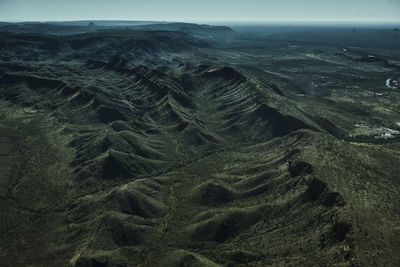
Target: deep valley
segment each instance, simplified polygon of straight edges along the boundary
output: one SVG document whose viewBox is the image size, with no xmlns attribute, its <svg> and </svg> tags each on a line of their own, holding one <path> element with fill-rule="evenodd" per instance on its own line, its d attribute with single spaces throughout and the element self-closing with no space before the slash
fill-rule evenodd
<svg viewBox="0 0 400 267">
<path fill-rule="evenodd" d="M 340 27 L 336 26 L 214 26 L 179 23 L 124 25 L 81 22 L 44 24 L 3 23 L 0 29 L 0 266 L 369 266 L 395 266 L 400 260 L 400 142 L 400 33 L 387 26 Z"/>
</svg>

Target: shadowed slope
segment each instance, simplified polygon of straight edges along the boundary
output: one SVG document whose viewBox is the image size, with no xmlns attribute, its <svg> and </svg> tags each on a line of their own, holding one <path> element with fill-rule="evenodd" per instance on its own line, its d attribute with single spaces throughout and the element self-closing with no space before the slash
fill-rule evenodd
<svg viewBox="0 0 400 267">
<path fill-rule="evenodd" d="M 39 74 L 27 76 L 20 72 L 5 74 L 1 77 L 3 97 L 17 104 L 33 105 L 37 108 L 49 110 L 57 120 L 66 124 L 65 132 L 73 134 L 71 145 L 77 152 L 73 164 L 78 178 L 130 179 L 153 173 L 172 166 L 178 162 L 172 158 L 190 161 L 204 154 L 219 149 L 231 141 L 255 141 L 266 140 L 287 134 L 295 130 L 308 127 L 305 123 L 283 114 L 265 104 L 266 95 L 258 90 L 254 82 L 232 68 L 226 67 L 203 71 L 203 66 L 196 67 L 186 76 L 147 67 L 133 65 L 118 57 L 114 57 L 108 62 L 90 60 L 84 65 L 79 65 L 82 73 L 56 79 L 42 78 Z M 83 84 L 79 82 L 82 77 L 87 81 Z M 273 90 L 268 94 L 277 95 Z M 80 128 L 85 123 L 88 127 Z"/>
<path fill-rule="evenodd" d="M 3 265 L 68 266 L 284 266 L 337 265 L 346 266 L 391 265 L 399 261 L 399 185 L 397 177 L 399 162 L 398 143 L 378 146 L 364 143 L 350 143 L 341 138 L 348 133 L 318 113 L 306 112 L 306 100 L 287 96 L 282 88 L 217 62 L 207 44 L 181 32 L 112 31 L 72 36 L 49 36 L 0 34 L 0 98 L 6 101 L 0 110 L 0 145 L 8 149 L 4 142 L 12 141 L 16 164 L 9 167 L 10 176 L 1 176 L 1 230 L 5 235 L 0 241 L 0 259 Z M 311 106 L 316 109 L 329 106 L 331 102 L 326 102 Z"/>
</svg>

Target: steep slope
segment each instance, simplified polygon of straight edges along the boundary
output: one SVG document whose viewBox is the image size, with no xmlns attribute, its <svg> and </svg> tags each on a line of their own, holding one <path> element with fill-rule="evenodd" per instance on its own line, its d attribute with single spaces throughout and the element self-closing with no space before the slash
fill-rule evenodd
<svg viewBox="0 0 400 267">
<path fill-rule="evenodd" d="M 21 72 L 6 72 L 0 79 L 2 86 L 2 97 L 15 104 L 48 110 L 57 120 L 65 125 L 65 132 L 74 135 L 71 144 L 77 151 L 72 163 L 80 180 L 94 177 L 108 179 L 138 177 L 160 171 L 176 164 L 178 159 L 184 162 L 191 161 L 205 153 L 218 150 L 229 143 L 261 141 L 284 135 L 301 128 L 310 128 L 305 123 L 290 116 L 285 115 L 265 104 L 266 95 L 257 89 L 256 83 L 233 69 L 225 67 L 213 70 L 203 70 L 204 67 L 196 67 L 180 76 L 176 73 L 132 65 L 120 58 L 114 57 L 108 62 L 95 61 L 91 60 L 80 66 L 80 72 L 76 75 L 73 70 L 65 76 L 52 79 L 41 77 L 41 73 L 26 75 Z M 79 84 L 84 76 L 86 81 L 85 85 Z M 112 173 L 113 169 L 119 169 L 118 173 Z M 271 89 L 268 94 L 276 95 Z"/>
<path fill-rule="evenodd" d="M 223 64 L 171 61 L 176 54 L 193 57 L 206 44 L 186 34 L 177 32 L 136 32 L 125 31 L 59 37 L 5 34 L 0 65 L 0 146 L 7 151 L 0 155 L 0 161 L 7 164 L 15 158 L 15 164 L 3 169 L 9 172 L 1 177 L 1 220 L 0 261 L 6 266 L 26 265 L 53 266 L 285 266 L 335 265 L 348 266 L 392 265 L 400 260 L 397 252 L 400 246 L 398 229 L 400 188 L 397 175 L 400 158 L 397 143 L 375 145 L 370 143 L 346 142 L 332 123 L 301 110 L 296 99 L 287 97 L 278 87 Z"/>
</svg>

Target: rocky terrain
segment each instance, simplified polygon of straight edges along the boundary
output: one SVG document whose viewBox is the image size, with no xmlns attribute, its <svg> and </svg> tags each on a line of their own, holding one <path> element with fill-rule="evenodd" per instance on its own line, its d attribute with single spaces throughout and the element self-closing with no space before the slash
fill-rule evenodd
<svg viewBox="0 0 400 267">
<path fill-rule="evenodd" d="M 378 103 L 365 96 L 365 91 L 319 84 L 323 76 L 312 77 L 313 87 L 300 80 L 316 67 L 336 84 L 358 85 L 362 82 L 374 84 L 374 78 L 362 78 L 368 71 L 396 73 L 397 59 L 383 61 L 362 57 L 361 48 L 343 55 L 326 52 L 317 59 L 306 53 L 309 60 L 289 58 L 303 55 L 287 48 L 287 58 L 280 55 L 281 47 L 259 55 L 285 61 L 286 65 L 266 59 L 249 60 L 260 51 L 258 46 L 244 42 L 240 33 L 234 37 L 230 28 L 176 24 L 154 24 L 125 29 L 105 29 L 71 35 L 70 28 L 87 26 L 39 25 L 57 31 L 57 35 L 21 31 L 18 25 L 9 24 L 6 32 L 0 33 L 0 211 L 0 263 L 5 266 L 326 266 L 392 266 L 399 262 L 400 234 L 400 182 L 398 174 L 400 164 L 399 139 L 395 133 L 400 130 L 397 91 L 388 87 L 390 98 Z M 348 64 L 361 75 L 359 80 L 340 79 L 340 70 Z M 311 67 L 300 74 L 293 70 L 307 64 Z M 380 138 L 388 129 L 395 131 L 389 138 Z M 328 60 L 339 69 L 334 71 Z M 274 64 L 274 72 L 266 67 Z M 316 49 L 309 44 L 306 49 Z"/>
</svg>

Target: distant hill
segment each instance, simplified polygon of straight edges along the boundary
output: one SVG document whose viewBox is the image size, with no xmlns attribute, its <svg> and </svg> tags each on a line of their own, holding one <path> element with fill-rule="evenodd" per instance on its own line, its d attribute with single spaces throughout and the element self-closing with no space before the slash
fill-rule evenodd
<svg viewBox="0 0 400 267">
<path fill-rule="evenodd" d="M 97 26 L 105 27 L 126 26 L 148 25 L 151 24 L 161 24 L 164 22 L 156 21 L 146 21 L 116 20 L 82 20 L 78 21 L 59 21 L 61 22 L 53 21 L 48 21 L 44 23 L 49 24 L 50 24 L 66 26 L 85 26 L 92 22 L 93 23 Z"/>
<path fill-rule="evenodd" d="M 70 35 L 66 36 L 55 35 L 21 34 L 7 33 L 9 34 L 0 34 L 0 49 L 4 49 L 2 55 L 8 58 L 13 58 L 22 50 L 25 52 L 19 56 L 25 60 L 37 60 L 41 54 L 52 54 L 57 60 L 68 61 L 75 60 L 76 52 L 82 60 L 92 59 L 103 60 L 107 60 L 117 54 L 122 55 L 127 59 L 136 60 L 144 59 L 164 53 L 177 53 L 209 47 L 209 44 L 202 40 L 197 39 L 186 33 L 174 31 L 153 31 L 131 30 L 118 30 L 112 31 L 96 32 Z M 53 30 L 60 26 L 58 26 L 45 24 L 42 29 Z M 77 26 L 67 26 L 70 28 L 81 27 Z M 37 25 L 30 25 L 34 27 Z"/>
<path fill-rule="evenodd" d="M 0 24 L 0 32 L 23 33 L 35 33 L 55 35 L 67 35 L 103 31 L 127 29 L 134 30 L 161 31 L 181 31 L 193 35 L 200 36 L 214 36 L 223 34 L 224 35 L 234 32 L 229 27 L 219 26 L 202 25 L 189 23 L 171 23 L 155 22 L 133 21 L 72 21 L 70 22 L 55 22 L 37 23 L 33 22 L 13 23 L 6 23 Z"/>
<path fill-rule="evenodd" d="M 156 24 L 142 25 L 134 27 L 139 29 L 146 30 L 159 30 L 178 31 L 182 31 L 191 34 L 203 35 L 224 34 L 228 34 L 233 32 L 234 31 L 230 28 L 226 26 L 213 26 L 202 24 L 203 25 L 188 23 L 169 23 L 167 24 Z"/>
<path fill-rule="evenodd" d="M 88 24 L 84 26 L 75 26 L 71 25 L 65 26 L 57 25 L 42 23 L 10 23 L 8 24 L 0 25 L 0 32 L 7 32 L 21 34 L 21 33 L 28 34 L 34 33 L 35 34 L 63 35 L 76 34 L 95 31 L 95 27 L 89 27 Z"/>
</svg>

